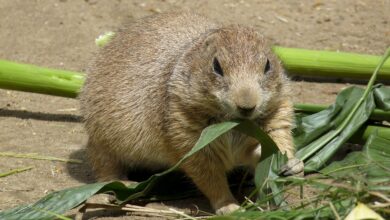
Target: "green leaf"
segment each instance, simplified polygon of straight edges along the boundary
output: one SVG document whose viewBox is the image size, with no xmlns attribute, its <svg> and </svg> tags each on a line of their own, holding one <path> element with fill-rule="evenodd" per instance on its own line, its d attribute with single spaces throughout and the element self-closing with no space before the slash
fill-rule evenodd
<svg viewBox="0 0 390 220">
<path fill-rule="evenodd" d="M 316 171 L 322 167 L 343 145 L 368 119 L 370 114 L 374 110 L 375 106 L 372 93 L 371 93 L 367 99 L 365 99 L 361 106 L 354 113 L 351 119 L 347 125 L 343 129 L 340 128 L 341 132 L 336 136 L 332 140 L 322 147 L 322 149 L 316 152 L 315 155 L 305 162 L 305 172 L 311 172 Z"/>
<path fill-rule="evenodd" d="M 374 83 L 380 69 L 390 55 L 390 47 L 386 52 L 377 66 L 363 94 L 361 89 L 357 88 L 348 89 L 341 92 L 338 96 L 335 104 L 329 107 L 328 109 L 310 116 L 304 117 L 298 120 L 298 125 L 295 133 L 296 143 L 302 148 L 296 153 L 296 157 L 305 161 L 305 173 L 312 172 L 319 170 L 343 145 L 368 119 L 375 108 L 374 98 L 374 94 L 373 90 L 375 89 Z M 386 98 L 386 95 L 380 96 Z"/>
<path fill-rule="evenodd" d="M 14 220 L 25 219 L 23 220 L 36 219 L 53 219 L 55 216 L 49 212 L 53 212 L 59 214 L 61 214 L 70 209 L 77 206 L 93 195 L 108 183 L 95 183 L 72 188 L 56 192 L 51 193 L 32 205 L 26 205 L 18 207 L 13 209 L 0 212 L 0 219 Z M 39 211 L 44 210 L 48 212 L 46 212 Z"/>
<path fill-rule="evenodd" d="M 390 111 L 390 87 L 381 86 L 375 89 L 374 90 L 375 102 L 378 108 L 386 111 Z M 389 119 L 390 121 L 390 118 L 388 118 Z"/>
<path fill-rule="evenodd" d="M 78 187 L 67 189 L 49 194 L 34 204 L 22 206 L 17 208 L 0 212 L 0 219 L 51 219 L 54 217 L 49 212 L 60 214 L 77 206 L 96 193 L 114 192 L 120 203 L 133 199 L 147 196 L 160 177 L 173 171 L 187 158 L 206 146 L 215 139 L 238 125 L 240 122 L 224 122 L 207 127 L 202 133 L 196 145 L 173 167 L 161 173 L 153 175 L 148 180 L 126 187 L 122 182 L 98 183 L 85 185 Z M 47 212 L 43 212 L 38 210 L 46 210 Z"/>
<path fill-rule="evenodd" d="M 34 204 L 30 205 L 21 206 L 13 209 L 0 212 L 0 219 L 53 219 L 53 213 L 60 214 L 77 206 L 96 193 L 114 192 L 119 204 L 123 203 L 129 200 L 151 196 L 154 188 L 158 182 L 163 177 L 175 170 L 184 160 L 196 153 L 217 138 L 223 134 L 234 128 L 244 133 L 257 139 L 263 145 L 264 153 L 263 158 L 267 156 L 270 157 L 273 153 L 277 151 L 276 145 L 268 135 L 253 123 L 249 121 L 230 121 L 212 125 L 204 129 L 195 145 L 176 165 L 161 173 L 155 174 L 145 181 L 127 186 L 120 182 L 98 183 L 85 185 L 78 187 L 67 189 L 49 194 Z M 40 210 L 45 210 L 45 212 L 39 211 Z"/>
<path fill-rule="evenodd" d="M 273 193 L 272 200 L 274 204 L 278 206 L 285 205 L 285 202 L 283 196 L 283 191 L 282 184 L 279 184 L 273 180 L 279 178 L 278 173 L 281 166 L 284 165 L 287 160 L 286 156 L 279 153 L 278 154 L 274 154 L 261 161 L 256 167 L 255 174 L 254 178 L 256 187 L 259 191 L 258 196 L 258 201 L 259 201 L 267 197 L 267 194 Z"/>
<path fill-rule="evenodd" d="M 363 89 L 356 87 L 350 87 L 341 91 L 338 95 L 334 104 L 333 104 L 326 109 L 315 114 L 310 115 L 302 118 L 297 118 L 296 127 L 293 132 L 294 136 L 294 142 L 297 148 L 300 149 L 317 139 L 323 135 L 330 130 L 340 125 L 342 121 L 352 109 L 354 105 L 359 99 L 363 93 Z M 309 150 L 306 146 L 306 150 L 297 152 L 297 157 L 303 159 L 307 159 L 302 155 L 307 155 Z"/>
<path fill-rule="evenodd" d="M 333 216 L 329 210 L 319 212 L 322 208 L 317 209 L 302 209 L 286 211 L 285 210 L 265 211 L 255 211 L 235 212 L 227 216 L 216 216 L 207 219 L 214 220 L 271 220 L 295 220 L 312 219 L 316 219 L 315 216 L 319 219 L 332 219 Z"/>
<path fill-rule="evenodd" d="M 194 147 L 173 167 L 170 169 L 174 169 L 178 167 L 180 163 L 200 150 L 206 146 L 214 140 L 223 134 L 235 127 L 239 125 L 240 121 L 226 121 L 228 122 L 224 122 L 216 124 L 211 125 L 205 128 L 202 132 L 200 137 Z"/>
<path fill-rule="evenodd" d="M 386 138 L 386 137 L 390 137 L 390 128 L 389 126 L 379 125 L 381 126 L 376 125 L 372 125 L 368 124 L 369 122 L 365 123 L 361 128 L 361 129 L 352 136 L 348 141 L 349 143 L 358 144 L 363 144 L 368 140 L 369 136 L 375 132 L 380 136 Z"/>
<path fill-rule="evenodd" d="M 261 145 L 262 146 L 261 151 L 261 160 L 263 160 L 274 154 L 278 152 L 278 148 L 276 144 L 268 134 L 266 133 L 255 124 L 249 120 L 245 120 L 240 123 L 240 125 L 236 127 L 236 131 L 237 130 L 243 133 L 256 139 Z"/>
<path fill-rule="evenodd" d="M 297 157 L 306 161 L 305 166 L 305 172 L 312 172 L 318 170 L 330 157 L 336 153 L 339 148 L 355 134 L 360 127 L 368 120 L 376 105 L 382 105 L 379 107 L 390 105 L 389 92 L 390 88 L 379 85 L 376 85 L 372 93 L 369 93 L 367 97 L 363 102 L 360 108 L 358 108 L 348 124 L 341 130 L 339 135 L 335 135 L 336 131 L 342 122 L 353 109 L 355 103 L 362 97 L 364 93 L 363 89 L 356 87 L 350 87 L 340 92 L 336 99 L 335 103 L 326 109 L 315 114 L 301 117 L 297 116 L 297 126 L 294 130 L 294 140 L 298 148 L 300 148 L 296 154 Z M 387 135 L 388 130 L 384 127 L 379 130 L 382 136 Z M 373 130 L 369 129 L 364 135 L 368 136 Z"/>
<path fill-rule="evenodd" d="M 245 120 L 235 129 L 239 131 L 258 140 L 261 145 L 261 158 L 255 170 L 255 184 L 257 189 L 259 189 L 259 197 L 265 197 L 267 193 L 271 191 L 276 195 L 278 195 L 274 197 L 275 204 L 280 205 L 284 202 L 281 194 L 282 190 L 280 186 L 272 180 L 276 179 L 278 176 L 277 174 L 279 169 L 286 161 L 286 156 L 281 155 L 276 144 L 269 136 L 269 135 L 262 130 L 256 125 L 252 122 L 248 120 Z"/>
<path fill-rule="evenodd" d="M 165 175 L 170 173 L 179 167 L 182 162 L 200 150 L 205 147 L 214 140 L 223 134 L 235 127 L 239 125 L 239 122 L 235 121 L 227 121 L 229 122 L 224 122 L 216 124 L 211 125 L 204 129 L 201 134 L 200 137 L 195 145 L 179 162 L 169 169 L 163 172 L 153 175 L 146 180 L 135 185 L 131 189 L 122 191 L 120 193 L 116 192 L 116 195 L 120 203 L 124 203 L 131 200 L 138 198 L 147 196 L 161 177 Z"/>
<path fill-rule="evenodd" d="M 315 104 L 301 103 L 294 103 L 294 108 L 296 115 L 304 114 L 306 115 L 313 114 L 319 112 L 328 108 L 328 106 L 324 105 Z M 390 111 L 386 111 L 379 108 L 376 108 L 370 116 L 370 121 L 390 121 Z M 375 92 L 374 95 L 375 97 Z"/>
<path fill-rule="evenodd" d="M 363 148 L 363 151 L 353 152 L 347 155 L 347 157 L 340 161 L 333 162 L 328 166 L 320 170 L 321 173 L 335 177 L 344 177 L 352 175 L 355 176 L 361 175 L 370 182 L 376 185 L 380 183 L 390 182 L 390 140 L 379 136 L 375 133 L 371 135 Z"/>
</svg>

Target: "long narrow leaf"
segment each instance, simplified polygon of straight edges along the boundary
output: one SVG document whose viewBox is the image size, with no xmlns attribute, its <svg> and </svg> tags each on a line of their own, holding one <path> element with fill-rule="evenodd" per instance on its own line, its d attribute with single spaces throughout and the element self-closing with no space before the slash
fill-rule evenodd
<svg viewBox="0 0 390 220">
<path fill-rule="evenodd" d="M 337 177 L 347 177 L 351 175 L 355 177 L 359 175 L 363 176 L 368 182 L 372 182 L 373 186 L 378 184 L 377 180 L 380 178 L 383 183 L 390 183 L 390 139 L 388 139 L 381 137 L 376 133 L 371 135 L 363 148 L 363 151 L 355 152 L 348 154 L 348 156 L 341 161 L 337 161 L 332 163 L 328 166 L 319 171 L 326 175 Z"/>
<path fill-rule="evenodd" d="M 34 204 L 21 206 L 13 209 L 0 212 L 0 219 L 52 219 L 53 217 L 52 213 L 61 214 L 77 206 L 96 193 L 114 192 L 119 204 L 134 199 L 148 196 L 159 179 L 164 176 L 173 171 L 187 158 L 196 153 L 217 138 L 230 130 L 236 127 L 239 131 L 255 138 L 264 146 L 264 154 L 269 157 L 262 157 L 262 160 L 266 159 L 272 156 L 274 152 L 278 151 L 275 144 L 266 133 L 249 121 L 243 121 L 240 125 L 240 121 L 229 121 L 212 125 L 204 129 L 198 141 L 192 149 L 173 167 L 161 173 L 155 174 L 145 181 L 127 186 L 120 182 L 100 183 L 90 184 L 78 187 L 67 189 L 49 194 Z M 46 210 L 46 212 L 36 211 L 38 210 Z"/>
<path fill-rule="evenodd" d="M 275 195 L 279 195 L 274 197 L 274 201 L 276 205 L 280 205 L 284 203 L 281 193 L 282 189 L 279 185 L 272 181 L 278 177 L 277 173 L 279 168 L 287 162 L 286 156 L 281 155 L 280 150 L 278 153 L 278 148 L 274 141 L 263 131 L 256 126 L 253 122 L 247 120 L 242 122 L 237 128 L 235 129 L 239 131 L 255 138 L 261 143 L 261 159 L 257 165 L 255 171 L 255 183 L 256 187 L 259 191 L 259 198 L 264 198 L 267 193 L 272 191 Z"/>
<path fill-rule="evenodd" d="M 342 127 L 342 125 L 337 128 L 341 130 L 341 132 L 334 136 L 330 142 L 329 142 L 318 151 L 305 163 L 305 172 L 311 172 L 316 171 L 324 165 L 337 151 L 364 123 L 368 120 L 369 116 L 375 107 L 375 104 L 373 99 L 372 92 L 370 97 L 363 102 L 363 105 L 354 112 L 353 116 L 347 125 Z"/>
<path fill-rule="evenodd" d="M 329 108 L 328 106 L 315 104 L 301 103 L 295 103 L 294 106 L 295 112 L 298 113 L 312 114 L 317 113 L 326 109 Z M 378 121 L 390 121 L 390 110 L 385 110 L 387 111 L 377 108 L 372 112 L 369 119 L 371 120 Z M 374 94 L 376 98 L 377 96 L 374 90 Z M 390 92 L 388 93 L 389 95 L 390 93 Z M 388 100 L 388 99 L 389 98 L 385 99 Z"/>
<path fill-rule="evenodd" d="M 294 141 L 297 149 L 301 149 L 303 146 L 307 146 L 311 141 L 317 140 L 318 143 L 323 141 L 318 139 L 320 137 L 330 130 L 335 128 L 340 125 L 341 121 L 345 119 L 346 115 L 350 113 L 354 105 L 357 101 L 363 94 L 363 90 L 359 88 L 355 87 L 349 87 L 349 88 L 342 90 L 337 97 L 335 103 L 324 110 L 315 114 L 311 115 L 301 118 L 297 118 L 297 127 L 294 131 Z M 312 147 L 305 147 L 305 149 L 297 152 L 297 156 L 302 159 L 306 159 L 309 155 L 305 152 L 301 151 L 307 151 Z M 319 144 L 315 143 L 314 146 L 318 146 Z M 303 157 L 304 154 L 307 157 Z"/>
</svg>

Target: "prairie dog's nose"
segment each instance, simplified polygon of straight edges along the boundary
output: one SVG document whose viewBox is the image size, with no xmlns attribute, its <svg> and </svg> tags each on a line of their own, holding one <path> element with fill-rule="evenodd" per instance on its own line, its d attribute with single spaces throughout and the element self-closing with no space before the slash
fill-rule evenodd
<svg viewBox="0 0 390 220">
<path fill-rule="evenodd" d="M 259 96 L 258 92 L 251 88 L 246 87 L 248 88 L 242 88 L 237 92 L 237 96 L 235 100 L 235 105 L 236 103 L 237 110 L 242 116 L 246 117 L 251 115 L 254 111 L 259 101 Z"/>
</svg>

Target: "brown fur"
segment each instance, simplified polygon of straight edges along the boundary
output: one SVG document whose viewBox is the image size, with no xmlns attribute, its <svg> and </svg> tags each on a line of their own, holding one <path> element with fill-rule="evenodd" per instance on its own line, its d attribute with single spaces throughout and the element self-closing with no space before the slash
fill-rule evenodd
<svg viewBox="0 0 390 220">
<path fill-rule="evenodd" d="M 288 85 L 288 81 L 284 75 L 282 66 L 263 37 L 252 29 L 236 25 L 224 27 L 214 23 L 199 15 L 187 12 L 162 14 L 142 19 L 119 30 L 113 40 L 100 51 L 88 71 L 87 79 L 80 97 L 82 110 L 89 139 L 87 147 L 87 154 L 92 167 L 99 181 L 123 178 L 126 170 L 137 165 L 149 168 L 169 167 L 174 164 L 193 147 L 203 129 L 212 121 L 222 121 L 239 117 L 244 117 L 252 119 L 269 132 L 283 152 L 287 152 L 289 158 L 293 158 L 293 144 L 290 132 L 292 121 L 292 107 Z M 232 131 L 219 138 L 207 147 L 186 161 L 181 168 L 208 198 L 219 214 L 228 213 L 238 208 L 237 202 L 229 190 L 225 173 L 238 165 L 254 165 L 260 157 L 260 148 L 257 141 L 239 133 Z M 216 56 L 223 70 L 223 76 L 217 75 L 213 69 L 213 60 Z M 242 116 L 237 107 L 251 108 L 255 109 L 249 116 Z M 268 73 L 263 73 L 268 58 L 272 69 Z"/>
</svg>

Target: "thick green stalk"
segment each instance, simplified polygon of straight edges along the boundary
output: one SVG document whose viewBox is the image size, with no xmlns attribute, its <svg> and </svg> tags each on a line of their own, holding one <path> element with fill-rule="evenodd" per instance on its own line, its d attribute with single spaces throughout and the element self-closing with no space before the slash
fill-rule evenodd
<svg viewBox="0 0 390 220">
<path fill-rule="evenodd" d="M 0 60 L 0 88 L 39 93 L 74 98 L 78 95 L 80 89 L 84 82 L 84 75 L 80 73 L 68 71 L 44 68 L 32 65 L 23 64 L 2 60 Z"/>
<path fill-rule="evenodd" d="M 352 136 L 348 142 L 353 143 L 363 143 L 368 140 L 369 136 L 374 133 L 378 134 L 377 135 L 377 136 L 388 139 L 390 138 L 390 127 L 379 126 L 367 125 L 369 126 L 364 126 Z"/>
<path fill-rule="evenodd" d="M 294 48 L 274 47 L 273 50 L 279 56 L 283 63 L 289 74 L 294 75 L 310 77 L 337 78 L 346 78 L 364 80 L 369 80 L 381 58 L 380 56 L 376 56 L 341 52 L 322 51 L 316 50 L 310 50 Z M 387 61 L 382 67 L 378 76 L 378 80 L 390 80 L 390 61 Z"/>
<path fill-rule="evenodd" d="M 364 80 L 370 79 L 372 73 L 379 62 L 381 57 L 377 56 L 357 54 L 353 53 L 338 52 L 315 50 L 311 50 L 295 48 L 287 48 L 274 46 L 273 51 L 279 56 L 288 72 L 291 75 L 314 77 L 333 78 L 346 78 Z M 108 43 L 116 33 L 108 32 L 98 37 L 95 42 L 98 47 L 102 47 Z M 386 62 L 383 66 L 381 70 L 380 80 L 390 80 L 390 62 Z"/>
<path fill-rule="evenodd" d="M 368 79 L 371 75 L 372 71 L 380 59 L 378 56 L 362 55 L 358 54 L 335 52 L 308 50 L 292 48 L 274 47 L 274 51 L 281 59 L 289 73 L 305 76 L 318 76 L 342 78 Z M 76 97 L 84 81 L 84 74 L 76 72 L 67 71 L 44 68 L 36 66 L 0 60 L 0 88 L 47 94 L 68 97 Z M 390 80 L 390 62 L 388 61 L 382 67 L 378 78 L 384 80 Z"/>
</svg>

